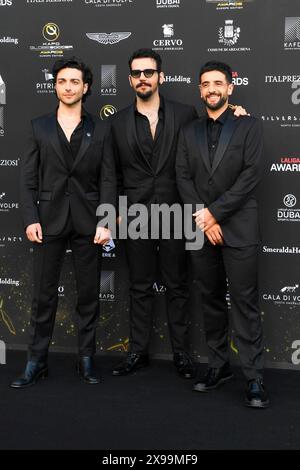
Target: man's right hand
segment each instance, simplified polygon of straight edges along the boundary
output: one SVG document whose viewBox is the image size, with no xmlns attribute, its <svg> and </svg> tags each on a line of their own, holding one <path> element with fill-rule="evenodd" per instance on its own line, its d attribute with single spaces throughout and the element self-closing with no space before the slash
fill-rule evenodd
<svg viewBox="0 0 300 470">
<path fill-rule="evenodd" d="M 36 224 L 31 224 L 27 226 L 26 230 L 26 234 L 29 241 L 33 242 L 42 243 L 42 238 L 43 238 L 41 225 L 38 223 L 34 223 Z"/>
</svg>

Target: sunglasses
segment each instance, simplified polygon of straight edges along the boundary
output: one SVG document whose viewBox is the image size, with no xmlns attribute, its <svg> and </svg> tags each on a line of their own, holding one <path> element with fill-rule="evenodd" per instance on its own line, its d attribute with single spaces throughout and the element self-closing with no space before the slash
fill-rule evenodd
<svg viewBox="0 0 300 470">
<path fill-rule="evenodd" d="M 148 69 L 142 70 L 134 69 L 136 70 L 131 70 L 130 74 L 132 78 L 140 78 L 142 73 L 144 74 L 145 78 L 151 78 L 154 74 L 155 72 L 159 72 L 155 69 Z"/>
</svg>

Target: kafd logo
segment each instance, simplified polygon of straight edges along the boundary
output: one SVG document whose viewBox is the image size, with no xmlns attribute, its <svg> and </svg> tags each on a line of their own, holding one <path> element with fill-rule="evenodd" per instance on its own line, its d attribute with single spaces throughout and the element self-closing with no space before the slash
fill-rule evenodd
<svg viewBox="0 0 300 470">
<path fill-rule="evenodd" d="M 115 272 L 113 271 L 102 271 L 101 273 L 100 290 L 100 294 L 99 299 L 103 301 L 114 301 L 115 299 Z"/>
<path fill-rule="evenodd" d="M 277 210 L 277 218 L 278 222 L 299 222 L 300 220 L 300 209 L 296 208 L 295 207 L 297 203 L 297 201 L 296 197 L 292 194 L 288 194 L 284 196 L 283 201 L 285 207 Z"/>
<path fill-rule="evenodd" d="M 286 17 L 285 20 L 285 36 L 284 49 L 287 50 L 300 50 L 300 17 Z"/>
<path fill-rule="evenodd" d="M 176 51 L 183 50 L 183 41 L 182 39 L 174 38 L 174 24 L 163 24 L 162 26 L 162 30 L 164 38 L 165 39 L 157 39 L 153 41 L 153 50 L 157 50 Z"/>
<path fill-rule="evenodd" d="M 116 65 L 102 65 L 101 68 L 101 95 L 108 96 L 114 96 L 117 94 L 116 83 Z"/>
</svg>

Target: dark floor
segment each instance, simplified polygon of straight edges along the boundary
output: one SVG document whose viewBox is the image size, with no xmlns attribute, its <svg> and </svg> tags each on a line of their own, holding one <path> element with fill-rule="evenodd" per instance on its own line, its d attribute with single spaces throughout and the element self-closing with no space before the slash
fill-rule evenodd
<svg viewBox="0 0 300 470">
<path fill-rule="evenodd" d="M 249 409 L 243 405 L 244 383 L 239 375 L 236 380 L 209 394 L 203 394 L 191 391 L 192 381 L 183 379 L 177 375 L 172 363 L 164 361 L 153 361 L 151 366 L 127 377 L 113 377 L 110 371 L 116 359 L 108 356 L 96 356 L 97 364 L 102 371 L 103 383 L 92 386 L 81 382 L 74 372 L 75 355 L 51 354 L 49 360 L 49 378 L 25 390 L 10 389 L 8 385 L 22 370 L 26 357 L 26 353 L 8 351 L 7 364 L 0 366 L 0 449 L 175 449 L 300 449 L 300 372 L 270 369 L 266 371 L 265 381 L 271 396 L 271 407 L 266 410 Z M 201 371 L 206 365 L 200 365 Z"/>
</svg>

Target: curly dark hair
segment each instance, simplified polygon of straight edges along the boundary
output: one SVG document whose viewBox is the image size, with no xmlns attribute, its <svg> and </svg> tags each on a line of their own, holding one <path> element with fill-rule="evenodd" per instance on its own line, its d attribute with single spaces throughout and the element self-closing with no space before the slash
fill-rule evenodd
<svg viewBox="0 0 300 470">
<path fill-rule="evenodd" d="M 204 64 L 201 68 L 199 74 L 199 82 L 201 82 L 201 78 L 204 73 L 212 71 L 217 71 L 222 72 L 225 76 L 228 83 L 232 83 L 232 70 L 230 66 L 225 63 L 218 61 L 209 61 Z"/>
<path fill-rule="evenodd" d="M 133 60 L 140 58 L 150 58 L 154 60 L 155 60 L 157 68 L 158 73 L 160 73 L 162 68 L 162 61 L 161 57 L 158 53 L 153 50 L 149 48 L 142 48 L 133 52 L 128 61 L 130 71 L 131 71 L 131 67 Z"/>
<path fill-rule="evenodd" d="M 57 75 L 62 69 L 69 68 L 73 68 L 81 71 L 83 78 L 83 82 L 88 85 L 88 90 L 83 96 L 82 100 L 84 103 L 86 99 L 91 93 L 91 86 L 93 82 L 93 75 L 91 69 L 80 59 L 73 56 L 69 58 L 60 59 L 55 62 L 53 66 L 52 71 L 54 83 L 56 83 Z"/>
</svg>

